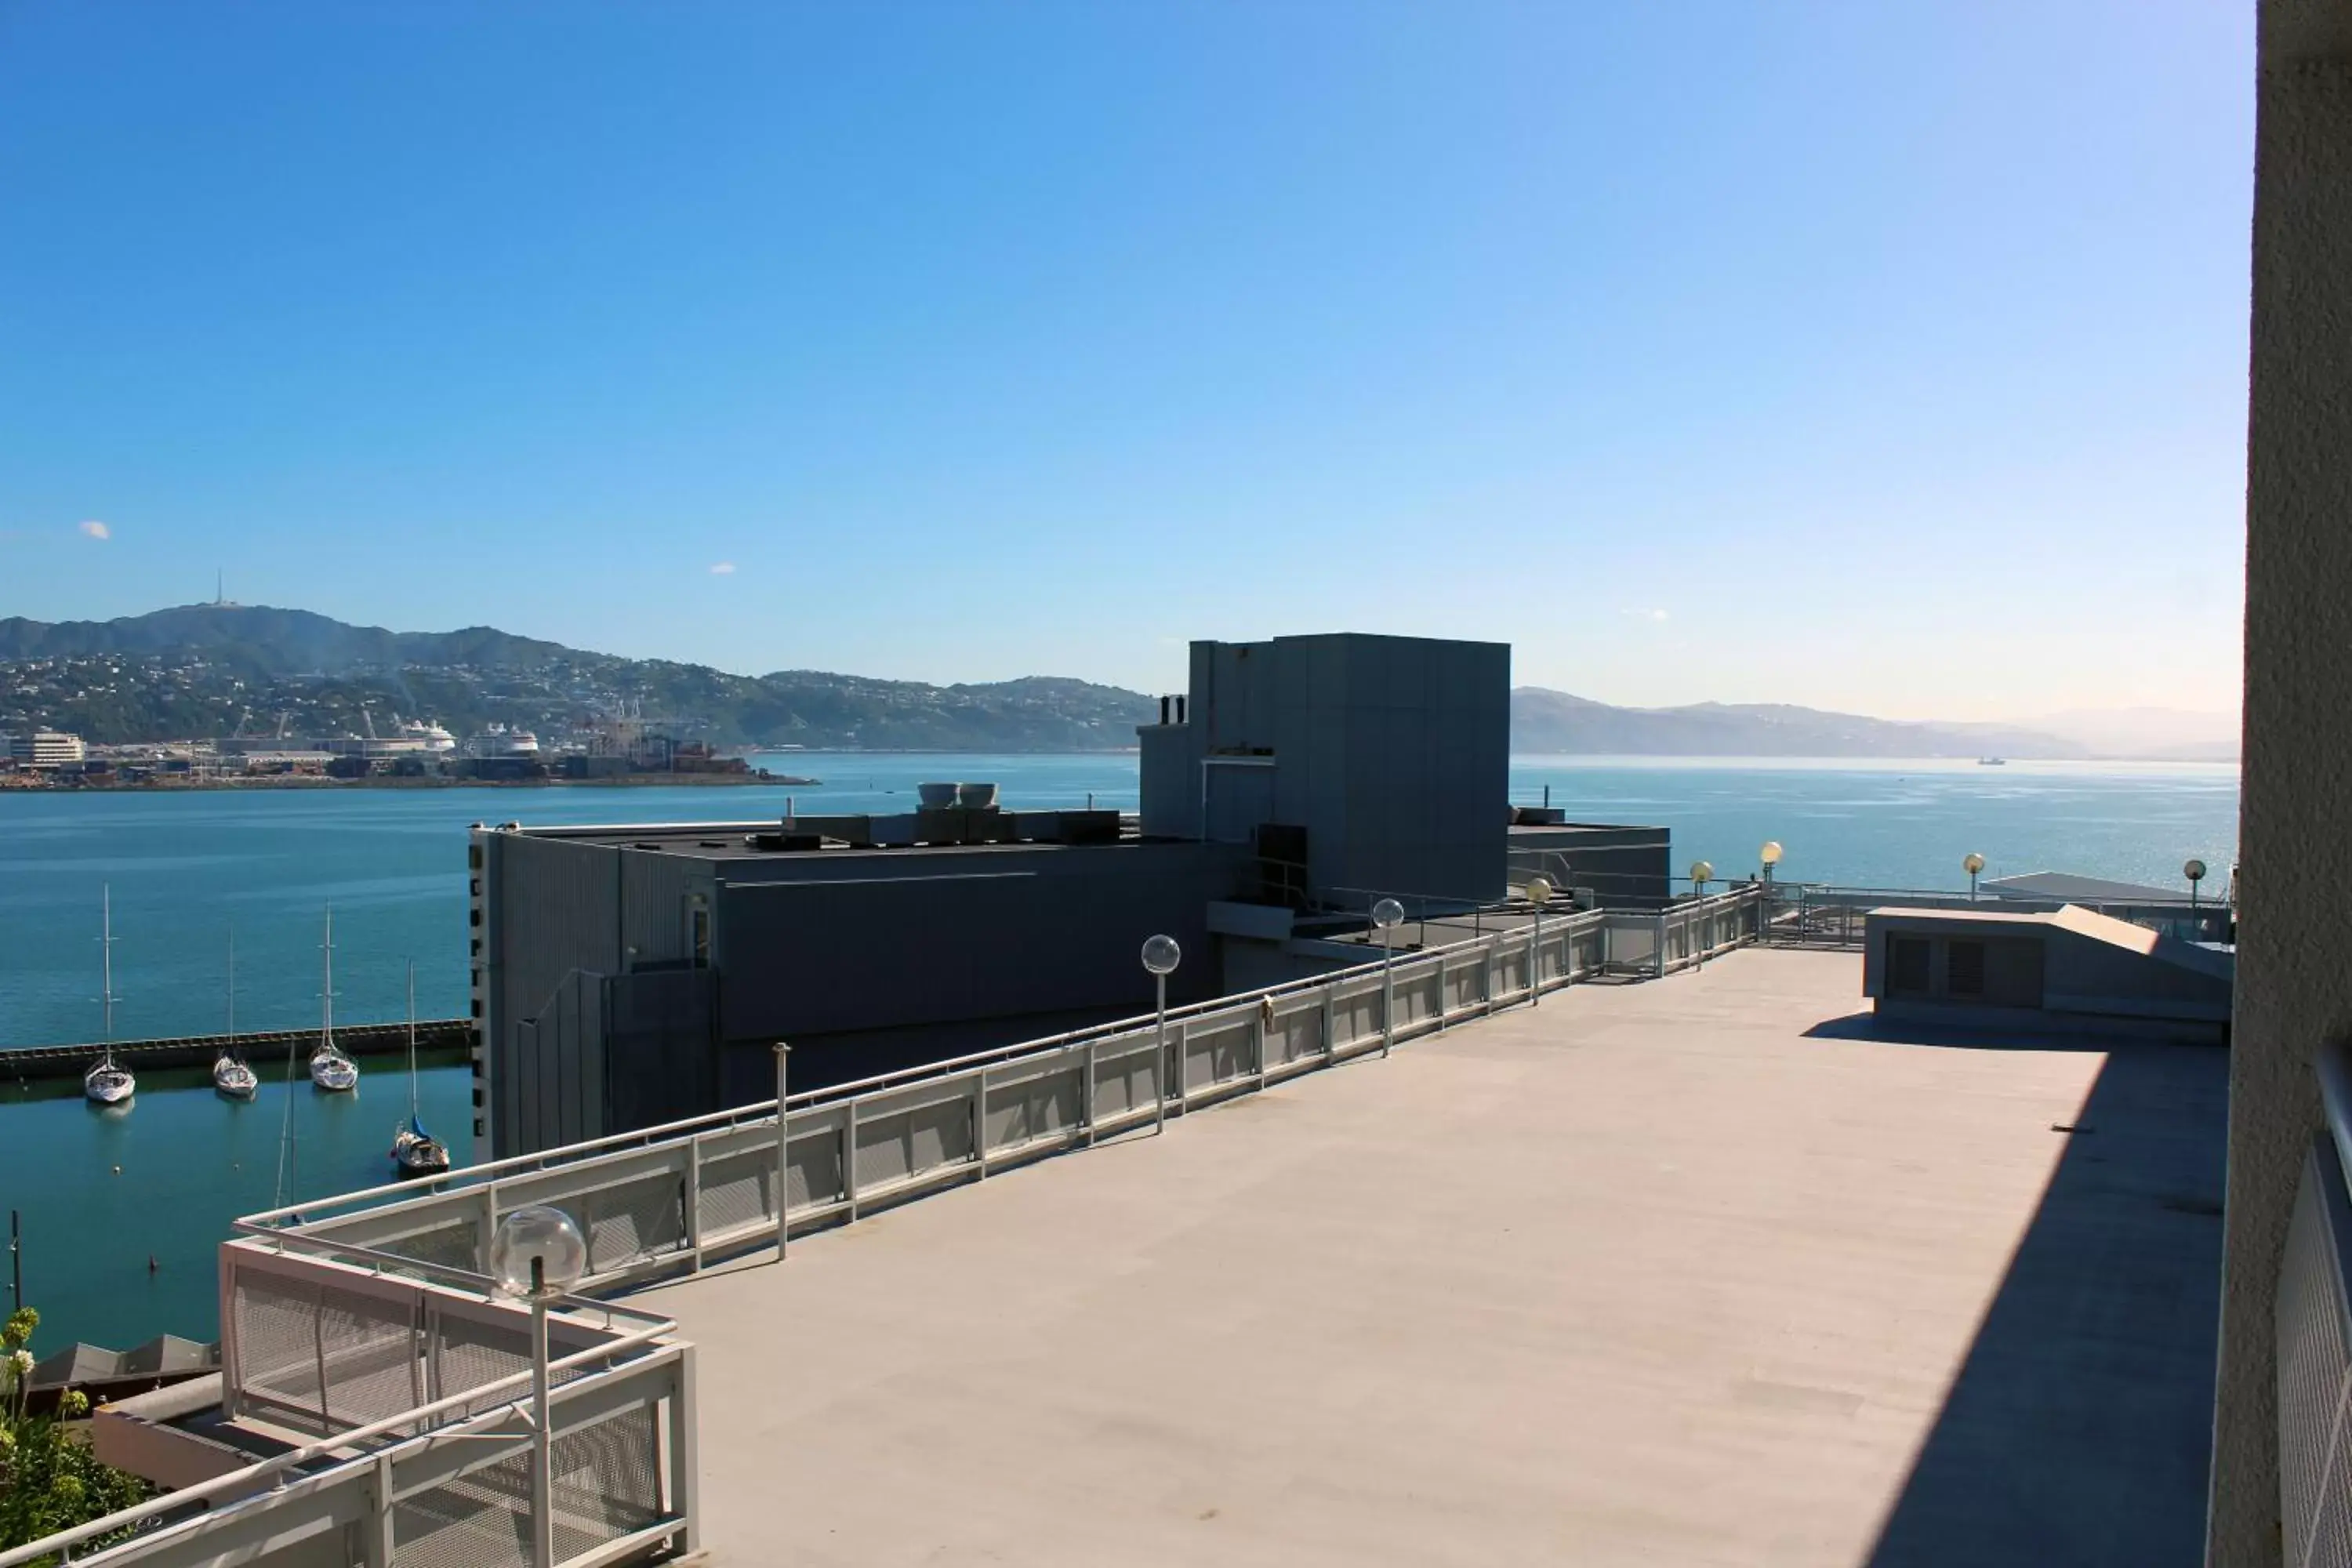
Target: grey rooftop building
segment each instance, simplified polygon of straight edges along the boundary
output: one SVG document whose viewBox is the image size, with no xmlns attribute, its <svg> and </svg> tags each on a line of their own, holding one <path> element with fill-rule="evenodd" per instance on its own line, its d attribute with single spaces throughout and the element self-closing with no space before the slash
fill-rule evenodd
<svg viewBox="0 0 2352 1568">
<path fill-rule="evenodd" d="M 1325 936 L 1359 930 L 1374 898 L 1395 894 L 1423 912 L 1501 899 L 1520 860 L 1570 886 L 1569 857 L 1582 844 L 1600 883 L 1664 895 L 1664 831 L 1574 828 L 1548 816 L 1522 826 L 1507 804 L 1509 647 L 1497 644 L 1333 633 L 1191 646 L 1189 687 L 1139 731 L 1139 813 L 1013 811 L 983 797 L 889 816 L 799 816 L 782 821 L 477 829 L 470 848 L 476 1143 L 482 1156 L 506 1156 L 703 1113 L 774 1093 L 773 1043 L 791 1042 L 793 1082 L 837 1081 L 1133 1014 L 1153 999 L 1136 954 L 1148 935 L 1173 935 L 1186 955 L 1169 993 L 1179 1003 L 1315 973 L 1361 958 Z"/>
</svg>

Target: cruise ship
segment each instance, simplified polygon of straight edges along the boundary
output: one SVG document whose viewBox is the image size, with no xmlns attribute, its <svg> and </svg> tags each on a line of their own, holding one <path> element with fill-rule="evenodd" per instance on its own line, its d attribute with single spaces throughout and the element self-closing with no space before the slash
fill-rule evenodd
<svg viewBox="0 0 2352 1568">
<path fill-rule="evenodd" d="M 488 729 L 469 738 L 465 746 L 466 754 L 476 758 L 537 757 L 541 749 L 536 735 L 529 730 L 492 723 Z"/>
<path fill-rule="evenodd" d="M 412 720 L 401 723 L 398 730 L 401 739 L 420 743 L 427 754 L 446 754 L 457 750 L 457 742 L 454 733 L 435 721 Z"/>
</svg>

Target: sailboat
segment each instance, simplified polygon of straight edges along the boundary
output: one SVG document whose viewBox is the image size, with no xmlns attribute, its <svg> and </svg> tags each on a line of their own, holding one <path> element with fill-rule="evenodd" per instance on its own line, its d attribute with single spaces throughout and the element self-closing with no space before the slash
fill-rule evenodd
<svg viewBox="0 0 2352 1568">
<path fill-rule="evenodd" d="M 315 1088 L 327 1092 L 347 1092 L 355 1089 L 359 1069 L 351 1058 L 335 1046 L 332 1026 L 332 958 L 331 906 L 325 915 L 325 937 L 322 946 L 324 969 L 321 1039 L 310 1057 L 309 1070 Z"/>
<path fill-rule="evenodd" d="M 234 1100 L 252 1100 L 257 1093 L 257 1076 L 237 1052 L 235 1044 L 236 1035 L 235 1011 L 236 984 L 234 935 L 231 931 L 228 950 L 227 1040 L 212 1067 L 212 1080 L 216 1092 Z"/>
<path fill-rule="evenodd" d="M 85 1072 L 85 1096 L 94 1104 L 109 1107 L 126 1105 L 135 1093 L 136 1080 L 131 1070 L 116 1062 L 111 1053 L 113 1005 L 118 999 L 112 991 L 111 968 L 110 886 L 102 885 L 102 975 L 103 1043 L 102 1057 Z"/>
<path fill-rule="evenodd" d="M 396 1125 L 391 1153 L 397 1175 L 403 1179 L 440 1174 L 450 1169 L 447 1147 L 424 1131 L 419 1117 L 413 960 L 408 964 L 408 1017 L 407 1037 L 410 1108 L 406 1120 Z"/>
</svg>

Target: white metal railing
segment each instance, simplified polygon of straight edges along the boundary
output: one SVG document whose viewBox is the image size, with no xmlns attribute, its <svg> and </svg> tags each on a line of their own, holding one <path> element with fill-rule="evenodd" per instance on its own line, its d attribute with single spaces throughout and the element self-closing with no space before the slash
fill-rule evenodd
<svg viewBox="0 0 2352 1568">
<path fill-rule="evenodd" d="M 526 1204 L 560 1206 L 578 1219 L 591 1245 L 583 1291 L 608 1290 L 790 1238 L 789 1235 L 1038 1156 L 1077 1147 L 1471 1018 L 1603 973 L 1664 975 L 1757 938 L 1763 905 L 1759 891 L 1747 886 L 1656 913 L 1590 910 L 1476 934 L 1447 945 L 1254 993 L 1169 1010 L 1164 1045 L 1156 1016 L 1147 1016 L 781 1099 L 788 1112 L 780 1124 L 775 1101 L 451 1173 L 430 1183 L 395 1184 L 239 1220 L 242 1234 L 291 1235 L 478 1272 L 499 1215 Z"/>
<path fill-rule="evenodd" d="M 580 1222 L 591 1246 L 583 1292 L 604 1291 L 789 1238 L 790 1233 L 1139 1128 L 1605 974 L 1664 974 L 1756 939 L 1764 904 L 1746 888 L 1656 913 L 1591 911 L 1557 916 L 1244 995 L 1191 1005 L 1141 1017 L 555 1151 L 248 1216 L 222 1249 L 224 1402 L 230 1413 L 318 1434 L 289 1453 L 1 1555 L 0 1568 L 45 1559 L 171 1568 L 221 1562 L 326 1559 L 386 1568 L 529 1563 L 529 1366 L 517 1367 L 520 1316 L 488 1295 L 486 1250 L 499 1215 L 530 1204 L 559 1205 Z M 554 1440 L 557 1562 L 591 1568 L 654 1550 L 691 1551 L 694 1536 L 692 1348 L 669 1338 L 672 1323 L 581 1295 L 561 1303 L 548 1415 Z M 71 1554 L 129 1528 L 130 1539 Z"/>
<path fill-rule="evenodd" d="M 2352 1048 L 2332 1042 L 2315 1059 L 2326 1125 L 2306 1148 L 2281 1258 L 2274 1304 L 2281 1530 L 2286 1563 L 2341 1561 L 2340 1542 L 2352 1535 L 2352 1432 L 2347 1432 L 2345 1413 L 2352 1405 L 2352 1191 L 2346 1175 L 2352 1168 Z"/>
<path fill-rule="evenodd" d="M 313 1435 L 287 1452 L 0 1554 L 0 1568 L 48 1561 L 178 1568 L 230 1562 L 346 1563 L 389 1568 L 530 1563 L 533 1406 L 526 1314 L 519 1307 L 415 1277 L 415 1264 L 373 1268 L 304 1254 L 318 1245 L 282 1236 L 275 1244 L 236 1239 L 222 1247 L 226 1414 Z M 555 1560 L 568 1568 L 592 1568 L 663 1548 L 683 1552 L 694 1544 L 693 1353 L 667 1321 L 572 1296 L 556 1303 L 546 1416 L 552 1455 Z"/>
</svg>

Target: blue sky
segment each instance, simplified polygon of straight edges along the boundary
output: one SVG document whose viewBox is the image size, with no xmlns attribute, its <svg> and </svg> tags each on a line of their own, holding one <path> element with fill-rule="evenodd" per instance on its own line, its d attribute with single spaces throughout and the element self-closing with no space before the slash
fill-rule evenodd
<svg viewBox="0 0 2352 1568">
<path fill-rule="evenodd" d="M 1517 678 L 1617 701 L 1785 700 L 1900 716 L 2015 717 L 2074 707 L 2235 703 L 2241 589 L 2252 7 L 2235 4 L 0 4 L 0 616 L 106 617 L 209 596 L 217 566 L 235 597 L 416 630 L 480 623 L 625 654 L 950 680 L 1050 672 L 1172 689 L 1186 638 L 1349 628 L 1511 640 Z"/>
</svg>

